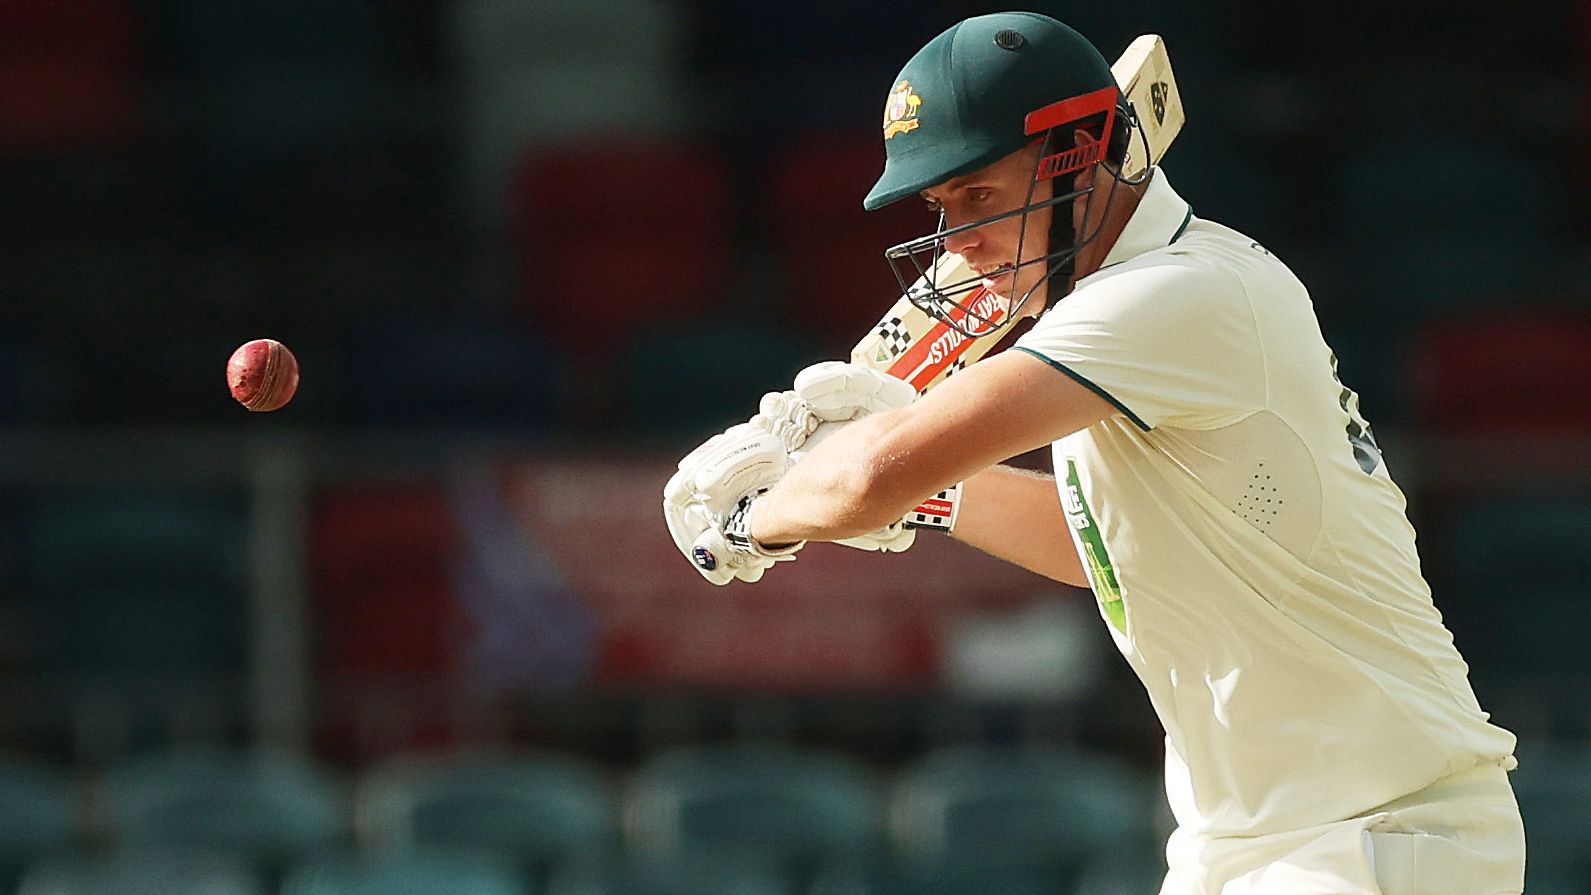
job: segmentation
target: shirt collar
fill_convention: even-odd
[[[1124,228],[1101,265],[1101,269],[1123,262],[1142,254],[1169,245],[1180,237],[1192,219],[1192,207],[1174,191],[1163,171],[1156,167],[1144,194]]]

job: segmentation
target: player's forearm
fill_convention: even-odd
[[[752,519],[752,536],[763,544],[777,544],[805,540],[833,540],[865,534],[897,521],[924,497],[938,488],[914,483],[887,446],[895,415],[885,412],[848,425],[815,447],[802,461],[795,465],[775,487],[757,501]]]
[[[964,485],[953,537],[997,557],[1063,583],[1084,587],[1089,586],[1074,547],[1053,476],[1005,466],[992,466],[968,478]]]

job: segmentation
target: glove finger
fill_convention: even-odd
[[[676,471],[665,484],[663,491],[665,503],[672,502],[683,504],[688,502],[694,490],[692,480],[694,471],[681,468]]]
[[[796,375],[794,382],[794,391],[804,399],[809,400],[828,393],[845,389],[849,370],[853,365],[842,361],[824,361],[805,368]]]
[[[885,552],[896,553],[903,552],[911,547],[914,543],[917,531],[913,529],[904,529],[894,537],[886,541],[882,541],[879,549]]]
[[[906,406],[914,402],[918,395],[916,389],[909,383],[904,380],[885,374],[880,374],[879,388],[873,395],[884,406],[892,409]]]
[[[779,438],[759,429],[753,429],[755,436],[748,439],[728,442],[723,450],[705,460],[704,464],[695,471],[692,482],[696,494],[703,496],[710,509],[722,512],[746,493],[776,481],[789,466],[789,458]]]

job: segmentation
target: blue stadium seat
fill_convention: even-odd
[[[597,853],[614,846],[617,839],[616,798],[600,771],[572,757],[545,753],[509,754],[396,760],[374,770],[362,781],[356,805],[362,837],[370,848],[392,851],[469,847],[490,851],[522,861],[546,865],[576,855]]]
[[[1143,847],[1153,836],[1154,801],[1150,782],[1114,761],[1095,756],[1048,751],[971,747],[930,752],[902,772],[890,797],[891,833],[899,850],[909,858],[930,863],[971,860],[995,866],[1073,868],[1099,855]]]
[[[625,815],[630,843],[643,853],[662,855],[723,851],[764,856],[792,867],[808,866],[830,856],[867,851],[880,844],[879,804],[873,781],[864,768],[836,754],[768,745],[748,745],[674,751],[652,759],[637,772],[626,795]]]
[[[566,356],[545,339],[538,337],[524,319],[458,312],[443,316],[397,315],[354,322],[345,336],[344,386],[347,420],[357,425],[404,428],[445,426],[542,434],[561,423],[567,413],[572,385]]]
[[[168,753],[131,761],[111,769],[103,781],[104,808],[113,840],[127,848],[189,848],[223,852],[278,867],[314,852],[337,846],[347,840],[350,810],[340,781],[313,764],[265,753],[195,751]]]
[[[290,869],[283,881],[281,895],[532,895],[531,886],[510,863],[490,858],[459,853],[425,854],[391,854],[345,855],[312,859]]]
[[[123,853],[108,859],[61,857],[41,863],[29,869],[16,890],[17,895],[267,895],[268,889],[246,861],[213,854],[163,851]]]

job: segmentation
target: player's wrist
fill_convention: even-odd
[[[760,498],[768,492],[764,489],[742,497],[735,507],[726,515],[723,528],[726,541],[735,549],[760,557],[774,559],[792,555],[806,545],[804,540],[785,541],[775,540],[764,540],[754,535],[753,528],[755,511]]]

